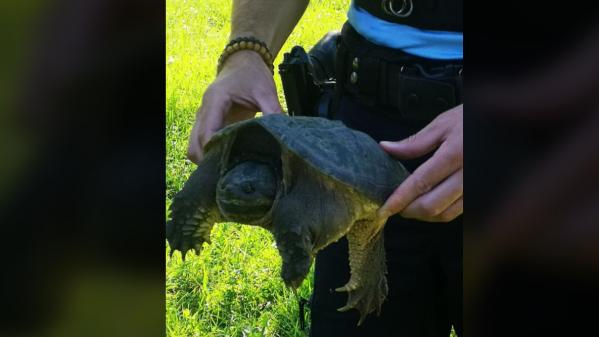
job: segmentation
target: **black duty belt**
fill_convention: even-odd
[[[371,14],[386,21],[404,24],[422,29],[450,31],[463,31],[463,0],[354,0],[355,5],[367,11]]]
[[[462,103],[462,89],[463,67],[461,61],[453,62],[425,59],[399,51],[374,45],[363,38],[347,23],[343,29],[337,52],[336,71],[338,89],[353,95],[363,103],[370,106],[379,106],[396,110],[402,118],[411,120],[430,121],[439,114],[453,107]]]

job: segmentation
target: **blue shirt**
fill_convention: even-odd
[[[352,2],[348,14],[348,21],[357,32],[369,41],[375,44],[395,49],[399,49],[407,53],[426,58],[444,60],[459,60],[463,59],[463,33],[459,32],[436,31],[419,29],[409,26],[385,21],[374,16],[356,5]]]

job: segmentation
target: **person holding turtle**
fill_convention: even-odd
[[[324,248],[316,257],[314,291],[311,306],[311,337],[396,336],[403,337],[448,336],[452,327],[459,336],[462,328],[462,223],[463,203],[463,107],[462,100],[463,46],[462,0],[435,1],[429,0],[353,0],[349,7],[348,20],[342,29],[336,57],[336,92],[331,117],[374,138],[384,150],[402,162],[411,173],[395,190],[377,212],[381,218],[389,218],[384,230],[389,292],[380,316],[371,315],[358,327],[359,313],[354,310],[343,312],[336,311],[345,304],[347,295],[333,290],[348,280],[350,273],[347,240],[343,239]],[[218,130],[231,123],[252,118],[259,110],[265,115],[282,113],[273,78],[273,60],[307,7],[308,0],[234,0],[230,41],[220,58],[217,77],[204,94],[189,141],[188,158],[197,164],[203,159],[204,146]]]

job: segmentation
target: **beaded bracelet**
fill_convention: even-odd
[[[230,41],[225,47],[222,53],[219,58],[217,68],[217,74],[220,72],[227,58],[234,53],[241,50],[249,50],[257,52],[262,58],[271,71],[272,74],[274,75],[273,57],[265,43],[253,37],[239,37]]]

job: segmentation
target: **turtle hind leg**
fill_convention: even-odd
[[[367,238],[373,224],[369,221],[360,221],[355,224],[347,235],[349,247],[349,260],[351,272],[350,280],[342,287],[335,290],[339,292],[348,292],[348,297],[346,305],[338,310],[343,312],[353,309],[357,309],[360,314],[360,319],[357,325],[360,325],[368,314],[376,310],[379,315],[383,303],[388,293],[388,288],[386,276],[387,272],[384,247],[383,231],[379,230],[377,234],[369,241]]]

